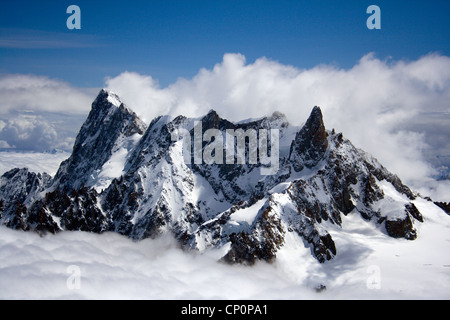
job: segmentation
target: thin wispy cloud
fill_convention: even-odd
[[[2,98],[0,104],[0,116],[15,111],[26,110],[52,112],[59,112],[69,114],[87,114],[98,89],[84,89],[71,86],[69,83],[56,79],[43,76],[18,74],[0,74],[0,95]]]
[[[0,48],[17,49],[53,49],[76,48],[88,48],[101,47],[106,45],[98,36],[86,34],[63,32],[53,32],[37,30],[10,28],[0,28]]]

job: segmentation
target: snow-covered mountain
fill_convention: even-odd
[[[0,186],[0,222],[12,228],[54,233],[63,230],[79,230],[95,232],[114,231],[136,240],[156,237],[162,234],[172,233],[183,247],[202,251],[211,248],[222,248],[222,260],[232,263],[252,263],[258,260],[272,261],[293,234],[311,249],[311,253],[320,263],[334,258],[340,252],[329,230],[342,227],[343,216],[350,216],[375,224],[378,231],[392,237],[413,240],[420,236],[415,226],[426,222],[426,212],[420,212],[414,203],[418,195],[367,153],[354,147],[341,133],[326,130],[319,107],[314,107],[310,116],[302,127],[292,126],[283,115],[277,112],[267,117],[235,123],[222,118],[213,110],[201,118],[159,116],[147,125],[112,92],[102,89],[94,102],[90,113],[77,136],[71,156],[63,162],[54,177],[32,173],[25,169],[14,169],[2,175]],[[195,152],[226,158],[229,145],[217,148],[222,133],[225,140],[227,130],[264,133],[277,129],[279,156],[273,174],[263,174],[267,164],[262,162],[261,153],[251,162],[251,137],[246,137],[244,162],[238,163],[239,154],[233,154],[232,163],[208,163],[195,161]],[[189,144],[194,150],[194,155],[186,157],[186,137],[192,137]],[[204,138],[211,128],[216,130],[214,139]],[[238,141],[232,139],[233,150],[238,149]],[[274,156],[275,146],[271,145],[270,155]],[[440,203],[439,208],[445,209],[449,205]],[[196,140],[196,134],[201,134],[201,140]]]
[[[82,126],[76,138],[71,156],[61,164],[52,184],[51,190],[70,188],[78,189],[82,186],[91,187],[100,190],[108,185],[113,178],[119,177],[122,173],[125,160],[129,152],[140,138],[146,129],[145,123],[133,112],[124,105],[118,96],[111,92],[102,89],[94,102],[86,121]]]

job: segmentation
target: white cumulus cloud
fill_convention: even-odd
[[[29,116],[21,115],[21,116],[11,119],[8,122],[0,132],[1,139],[5,141],[9,146],[16,147],[23,149],[39,151],[48,151],[55,147],[56,145],[58,135],[54,128],[47,122],[39,117],[33,115]]]
[[[162,89],[151,76],[126,71],[117,77],[105,79],[107,88],[119,94],[128,105],[147,121],[161,114],[201,116],[213,108],[222,116],[231,120],[238,120],[269,115],[276,110],[283,112],[292,124],[301,125],[307,118],[313,106],[317,105],[322,108],[326,127],[342,132],[357,146],[369,152],[402,178],[410,181],[424,179],[437,173],[429,161],[428,153],[450,155],[450,150],[446,150],[448,144],[432,144],[438,139],[443,139],[450,126],[450,58],[436,54],[429,54],[415,61],[401,61],[381,60],[372,54],[365,55],[356,65],[349,69],[342,69],[335,66],[321,65],[308,69],[301,69],[264,58],[248,63],[242,54],[225,54],[222,61],[209,70],[203,68],[191,79],[182,78]],[[424,120],[432,114],[440,118],[440,123]],[[421,122],[420,129],[414,124]]]
[[[71,149],[76,135],[90,108],[91,104],[99,89],[80,89],[62,81],[43,76],[16,74],[6,74],[0,76],[0,148],[8,148],[33,151],[48,151],[55,148],[62,149],[67,151]]]
[[[62,81],[42,76],[18,74],[6,74],[0,76],[0,95],[2,98],[0,104],[0,115],[4,116],[6,114],[15,111],[55,112],[59,112],[67,114],[74,114],[87,113],[98,90],[86,89],[80,89]]]

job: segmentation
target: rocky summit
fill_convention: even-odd
[[[313,256],[322,263],[339,255],[339,249],[327,228],[331,225],[341,227],[344,215],[355,215],[378,226],[377,230],[392,237],[413,240],[420,236],[415,226],[424,222],[423,215],[412,202],[419,196],[369,154],[355,147],[343,135],[326,129],[320,108],[316,106],[303,126],[297,127],[290,124],[284,115],[276,112],[270,116],[236,123],[223,119],[214,109],[201,118],[158,116],[148,126],[111,91],[101,90],[76,139],[71,156],[61,164],[55,176],[29,172],[27,168],[9,170],[0,179],[0,222],[11,228],[31,231],[56,233],[64,230],[78,230],[99,233],[108,231],[117,232],[136,240],[154,238],[167,233],[172,234],[185,249],[203,251],[209,248],[222,248],[222,260],[231,263],[251,264],[259,260],[272,261],[290,233],[295,233],[302,241],[297,245],[309,247]],[[279,168],[275,174],[262,175],[260,170],[264,163],[246,161],[242,162],[200,163],[185,161],[183,136],[175,133],[185,132],[194,137],[194,123],[202,122],[202,134],[210,128],[224,133],[228,129],[247,131],[252,130],[277,130],[279,141]],[[203,137],[199,147],[210,152],[213,141]],[[245,152],[248,161],[251,143],[246,139]],[[222,152],[225,158],[228,150],[213,149]],[[232,147],[237,147],[237,142],[232,140]],[[437,202],[435,206],[449,208]]]

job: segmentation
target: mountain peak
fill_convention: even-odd
[[[297,133],[295,138],[291,145],[290,158],[293,162],[294,169],[298,172],[302,170],[304,166],[309,167],[309,168],[314,166],[321,160],[327,149],[328,145],[327,135],[323,121],[322,113],[320,107],[315,106],[312,111],[308,119],[302,129]]]
[[[270,118],[275,119],[281,119],[285,120],[287,119],[285,114],[281,112],[277,111],[274,111],[270,117]]]
[[[208,113],[202,118],[203,128],[215,128],[217,129],[221,127],[221,123],[223,126],[224,121],[228,123],[228,121],[221,118],[217,112],[213,109],[210,109]]]
[[[99,109],[108,109],[112,107],[110,106],[119,107],[122,105],[124,105],[119,96],[113,92],[104,88],[100,90],[100,91],[96,98],[92,104],[92,108]]]
[[[202,118],[202,121],[206,121],[214,119],[219,120],[220,118],[219,114],[213,109],[210,109],[206,115]]]
[[[322,114],[321,109],[319,106],[314,106],[310,115],[310,117],[318,117],[322,118]]]
[[[310,132],[312,136],[314,136],[318,138],[322,138],[326,135],[325,130],[325,126],[323,120],[323,116],[320,107],[316,106],[314,106],[304,126]]]
[[[218,114],[214,109],[210,109],[207,114],[208,115],[213,115],[218,116]]]
[[[77,189],[84,185],[91,186],[96,183],[95,175],[100,173],[103,166],[109,159],[114,151],[123,148],[128,150],[127,144],[131,144],[134,134],[143,135],[147,127],[143,121],[132,111],[124,105],[118,96],[114,93],[106,89],[102,89],[93,103],[91,110],[86,120],[83,124],[76,138],[71,156],[65,161],[61,165],[55,177],[53,187],[61,189],[65,187],[69,189],[73,188]]]

